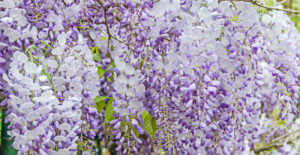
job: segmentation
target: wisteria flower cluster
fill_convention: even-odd
[[[299,90],[300,86],[300,36],[285,12],[268,10],[254,5],[248,2],[235,2],[211,0],[53,0],[2,0],[0,6],[0,89],[6,97],[0,104],[7,108],[5,122],[10,124],[8,133],[13,140],[12,146],[20,154],[92,154],[109,152],[119,154],[207,154],[211,155],[222,154],[297,154],[300,150]]]

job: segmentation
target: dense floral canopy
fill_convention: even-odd
[[[152,153],[181,154],[236,154],[240,153],[251,154],[266,151],[270,153],[295,154],[300,151],[300,142],[297,138],[300,130],[299,110],[300,52],[300,36],[284,11],[272,11],[244,2],[219,2],[215,0],[41,0],[2,0],[0,4],[0,88],[6,97],[0,105],[8,107],[6,122],[10,122],[9,134],[14,140],[12,146],[21,154],[93,154],[101,148],[106,148],[118,154],[148,154]]]

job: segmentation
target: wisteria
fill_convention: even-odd
[[[232,154],[296,154],[300,152],[300,122],[299,118],[300,106],[299,91],[300,85],[300,36],[281,4],[277,8],[264,7],[264,1],[241,0],[237,1],[209,0],[36,0],[2,0],[0,4],[0,89],[5,98],[0,104],[7,109],[5,122],[10,124],[7,131],[13,142],[12,147],[20,154],[93,154],[109,152],[113,154],[207,154],[211,155]]]

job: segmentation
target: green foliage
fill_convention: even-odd
[[[139,134],[136,128],[134,126],[133,130],[133,134],[134,133],[136,137],[139,137]]]
[[[99,61],[100,63],[101,59],[99,52],[99,48],[96,46],[94,46],[91,50],[93,58],[93,60],[98,61]]]
[[[300,15],[294,15],[296,16],[292,16],[291,19],[299,33],[300,33]]]
[[[264,0],[265,4],[268,6],[274,6],[275,4],[275,0]]]
[[[98,111],[99,114],[100,112],[105,106],[105,99],[108,99],[109,97],[102,96],[98,96],[94,98],[94,101],[96,105],[96,108]]]
[[[271,115],[274,119],[276,122],[278,119],[278,115],[279,117],[280,111],[279,106],[277,106],[273,109],[273,113],[272,111]]]
[[[98,66],[98,70],[97,71],[99,79],[102,77],[105,72],[108,72],[109,66],[112,66],[110,65],[114,66],[113,65],[112,62],[104,71],[101,66]],[[112,80],[111,78],[107,77],[106,78],[106,79],[108,82]],[[113,72],[112,75],[114,76]]]
[[[105,41],[106,39],[106,37],[104,37],[100,39],[102,40],[100,41]]]
[[[236,14],[233,18],[232,16],[232,20],[231,18],[232,22],[236,22],[238,20],[238,16]]]
[[[291,14],[290,17],[291,15],[291,20],[294,24],[299,33],[300,33],[300,14]],[[300,9],[300,1],[298,1],[294,0],[290,6],[292,7],[290,9],[299,11]]]
[[[278,126],[283,126],[288,122],[285,120],[278,120],[276,124]]]
[[[144,61],[143,57],[140,61],[139,66],[139,68],[143,68],[142,67]]]
[[[112,80],[108,77],[106,77],[107,81],[110,82]]]
[[[150,136],[151,137],[155,138],[155,134],[157,125],[156,126],[156,121],[151,114],[146,111],[145,110],[142,114],[143,124],[143,126],[145,130]]]
[[[114,99],[110,98],[106,106],[105,113],[105,118],[104,123],[109,122],[114,119],[113,116],[114,112],[112,102],[114,101],[112,100]]]
[[[300,2],[298,1],[294,1],[291,5],[293,9],[298,10],[300,10]]]
[[[271,114],[271,116],[272,116],[274,121],[277,126],[280,126],[282,127],[287,124],[286,120],[280,120],[278,119],[280,112],[279,106],[276,106],[273,110]]]
[[[100,79],[105,72],[105,70],[101,69],[103,68],[99,66],[97,72]]]
[[[17,150],[15,150],[12,146],[12,145],[14,141],[13,138],[12,140],[8,134],[8,125],[9,127],[10,123],[5,123],[4,119],[3,118],[1,121],[2,126],[1,137],[1,145],[0,154],[3,155],[17,155]],[[8,115],[6,115],[7,109],[2,109],[2,117],[4,118]]]

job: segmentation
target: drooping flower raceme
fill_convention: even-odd
[[[169,0],[159,1],[145,0],[135,1],[131,0],[121,1],[100,0],[28,1],[1,1],[0,24],[0,70],[2,89],[7,98],[8,116],[6,120],[11,123],[9,133],[14,139],[13,147],[21,154],[60,154],[91,153],[98,151],[99,147],[107,148],[120,154],[152,153],[183,154],[231,154],[261,152],[263,146],[271,146],[274,139],[278,142],[275,153],[295,153],[300,146],[291,138],[299,133],[299,74],[299,36],[285,12],[270,11],[255,7],[246,2],[219,2],[215,0]]]
[[[100,117],[95,107],[94,98],[99,95],[100,82],[98,80],[97,68],[92,58],[92,55],[89,48],[82,42],[78,41],[80,43],[71,47],[63,45],[59,45],[50,52],[55,56],[51,57],[45,58],[45,62],[49,64],[53,64],[53,66],[49,65],[48,66],[53,69],[51,71],[54,87],[57,93],[57,97],[62,103],[62,107],[58,109],[57,113],[64,113],[64,115],[57,121],[60,122],[56,125],[64,124],[68,125],[70,129],[63,129],[59,134],[65,133],[65,137],[70,138],[64,140],[65,147],[67,148],[71,141],[73,146],[72,151],[77,152],[77,146],[76,142],[78,139],[77,134],[83,133],[87,137],[94,140],[99,131],[100,127],[99,122]],[[71,129],[72,133],[68,133]],[[73,135],[70,137],[69,135]]]
[[[53,120],[53,116],[52,112],[54,107],[58,106],[59,102],[51,89],[49,81],[46,76],[42,74],[42,65],[36,64],[32,61],[23,53],[16,51],[13,55],[8,74],[4,73],[3,78],[7,83],[6,87],[9,91],[8,102],[7,100],[8,111],[8,115],[6,119],[11,123],[9,127],[10,130],[9,135],[15,138],[12,146],[20,152],[17,153],[22,154],[28,152],[39,154],[46,154],[45,151],[48,150],[51,144],[51,138],[56,133],[51,130],[51,124]]]

